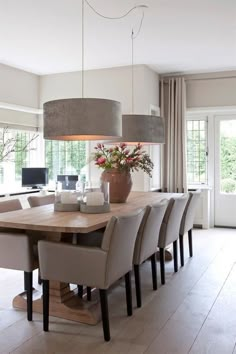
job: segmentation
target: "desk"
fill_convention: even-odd
[[[98,229],[106,225],[112,215],[126,214],[136,209],[159,201],[164,198],[169,199],[177,194],[169,193],[143,192],[132,192],[129,197],[127,203],[115,204],[111,204],[111,212],[102,214],[83,214],[79,212],[55,212],[53,204],[28,209],[24,209],[6,213],[0,214],[0,227],[7,227],[26,230],[33,230],[64,233],[87,233]],[[89,324],[96,324],[100,318],[100,310],[96,303],[85,302],[78,297],[75,291],[71,291],[68,284],[57,282],[51,282],[50,293],[50,315]],[[26,309],[26,297],[24,292],[13,299],[13,307]],[[42,307],[41,294],[35,291],[33,298],[33,311],[42,313]],[[60,242],[60,235],[56,240],[53,236],[54,241]]]

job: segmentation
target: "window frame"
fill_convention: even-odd
[[[187,177],[188,175],[188,153],[187,147],[188,149],[187,142],[187,125],[188,121],[205,121],[205,147],[206,161],[205,165],[206,177],[204,182],[198,181],[199,182],[188,181],[188,177],[187,180],[187,185],[189,186],[208,185],[209,183],[209,125],[208,116],[199,114],[199,115],[188,113],[186,115],[186,163]]]

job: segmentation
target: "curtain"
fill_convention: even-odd
[[[165,141],[163,155],[163,170],[162,181],[164,192],[187,192],[187,183],[186,160],[186,121],[185,117],[186,105],[186,87],[184,78],[176,78],[163,78],[160,83],[160,100],[161,116],[165,118]]]

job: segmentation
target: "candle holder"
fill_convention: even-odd
[[[64,191],[56,191],[55,197],[54,210],[57,211],[67,212],[74,211],[79,211],[80,207],[79,201],[78,200],[78,196],[76,192]]]
[[[89,213],[93,214],[106,213],[110,211],[109,194],[109,182],[102,182],[100,186],[100,188],[98,188],[94,191],[88,191],[85,195],[83,199],[80,203],[80,211],[83,213]]]

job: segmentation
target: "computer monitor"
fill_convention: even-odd
[[[48,183],[48,168],[44,168],[40,167],[38,168],[22,168],[22,187],[26,187],[39,188],[39,189],[43,186],[47,185]]]
[[[78,180],[78,175],[57,175],[57,181],[62,183],[62,189],[67,190],[75,190],[76,188],[76,183]]]

